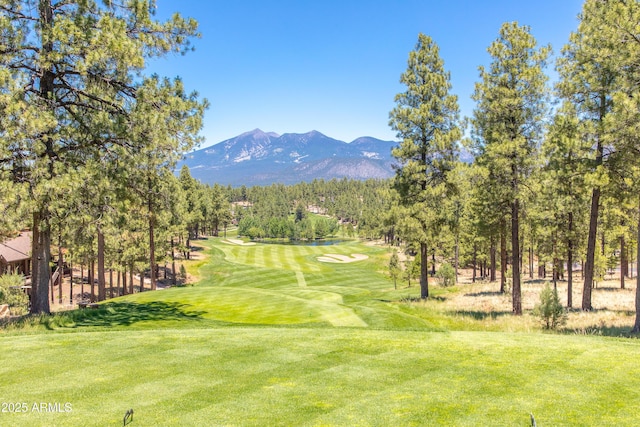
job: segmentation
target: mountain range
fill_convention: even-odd
[[[367,137],[358,138],[349,143],[331,138],[317,131],[300,134],[292,133],[278,134],[255,129],[209,147],[188,153],[179,165],[178,170],[184,163],[188,166],[193,177],[204,183],[237,186],[269,185],[275,183],[290,184],[317,179],[345,178],[362,180],[367,179],[384,179],[395,175],[392,166],[394,162],[390,149],[398,143]]]

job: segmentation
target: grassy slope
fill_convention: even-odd
[[[616,339],[468,332],[439,333],[321,328],[230,327],[207,329],[160,330],[14,336],[3,338],[0,394],[2,401],[33,402],[71,402],[74,410],[66,414],[0,414],[0,425],[116,425],[127,409],[135,409],[136,425],[437,425],[527,425],[529,412],[535,413],[539,425],[637,425],[640,417],[635,408],[638,397],[640,370],[637,364],[638,346]]]
[[[396,291],[378,271],[384,269],[383,250],[354,243],[323,247],[276,245],[235,246],[209,242],[211,261],[202,264],[198,286],[138,294],[114,301],[109,308],[60,317],[47,324],[57,333],[43,333],[33,328],[0,336],[0,402],[27,402],[29,410],[26,414],[0,413],[0,425],[121,425],[125,410],[135,408],[135,425],[526,425],[532,412],[540,425],[638,425],[640,414],[634,409],[640,388],[639,345],[637,341],[597,337],[547,335],[538,333],[437,332],[437,319],[386,302],[406,295],[408,290]],[[318,263],[314,258],[323,253],[367,253],[369,260],[345,265]],[[38,413],[31,410],[35,402],[70,402],[73,409],[70,413]]]
[[[291,325],[295,324],[333,326],[436,329],[428,320],[405,314],[400,307],[388,304],[387,300],[397,300],[408,291],[394,291],[389,282],[380,272],[384,269],[385,249],[349,242],[327,246],[310,246],[275,244],[260,244],[253,246],[239,246],[220,242],[205,241],[210,259],[198,273],[203,278],[195,287],[166,289],[159,293],[142,293],[118,299],[123,302],[165,304],[180,308],[187,314],[194,316],[200,325],[212,321],[267,325]],[[367,260],[346,264],[321,263],[316,258],[326,253],[349,254],[362,253],[369,256]]]

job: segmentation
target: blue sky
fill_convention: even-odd
[[[150,62],[148,71],[171,77],[180,76],[189,90],[195,90],[212,104],[206,114],[202,134],[206,139],[203,148],[256,128],[279,133],[319,131],[328,136],[349,142],[360,136],[369,136],[394,141],[395,135],[388,125],[388,115],[394,104],[394,95],[404,90],[398,79],[405,69],[409,52],[414,48],[420,32],[430,35],[438,45],[447,70],[451,73],[452,92],[458,96],[462,115],[471,116],[474,106],[470,97],[478,80],[478,65],[488,65],[490,58],[486,49],[496,39],[502,22],[513,21],[530,27],[539,44],[551,44],[556,56],[577,26],[583,0],[368,0],[267,1],[251,0],[157,0],[158,18],[163,19],[175,12],[197,19],[202,38],[192,40],[195,50],[184,56],[176,55]],[[552,65],[549,74],[554,75]]]

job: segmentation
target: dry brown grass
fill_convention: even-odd
[[[522,285],[522,303],[525,314],[521,316],[512,316],[512,294],[500,292],[499,276],[497,282],[479,281],[472,283],[470,273],[463,270],[457,286],[449,292],[444,290],[433,292],[439,296],[428,301],[410,303],[415,307],[421,306],[426,309],[439,312],[449,323],[443,322],[442,326],[455,329],[476,329],[512,332],[541,330],[541,326],[538,318],[534,317],[531,313],[535,305],[539,303],[539,296],[546,283],[553,283],[548,279],[524,279]],[[572,294],[573,308],[568,310],[567,324],[562,327],[561,332],[576,334],[590,334],[614,336],[627,336],[635,321],[635,278],[626,280],[626,288],[622,290],[618,279],[605,280],[592,290],[592,311],[584,312],[580,309],[582,301],[583,282],[579,276],[574,277]],[[567,281],[557,281],[557,288],[562,304],[567,307]]]

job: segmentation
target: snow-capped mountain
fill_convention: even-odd
[[[395,143],[390,141],[384,141],[369,137],[361,137],[349,143],[328,137],[317,131],[302,134],[288,133],[280,135],[255,129],[209,147],[189,153],[178,168],[185,164],[189,166],[192,176],[205,183],[237,186],[242,185],[268,185],[274,183],[289,184],[316,179],[348,178],[352,179],[387,178],[393,176],[391,150]]]

